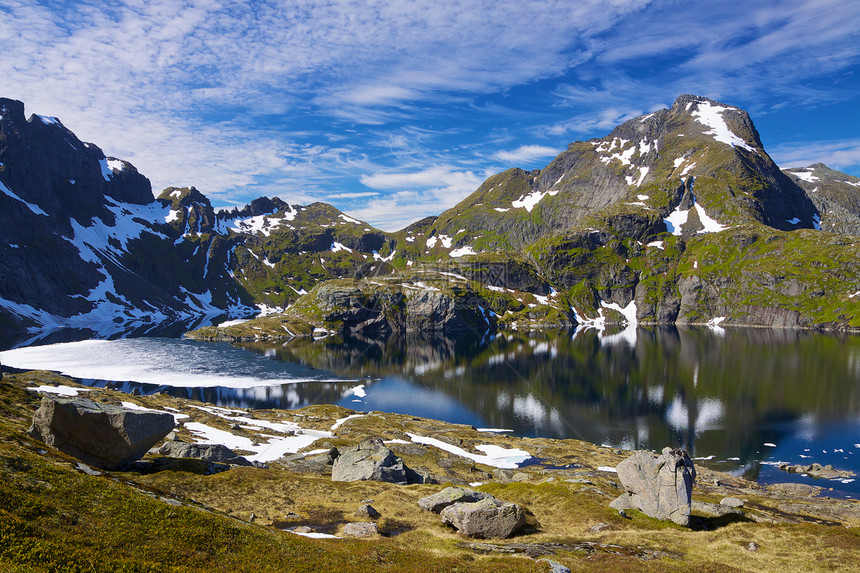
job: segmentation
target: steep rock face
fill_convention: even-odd
[[[323,328],[351,334],[386,334],[397,332],[471,331],[479,335],[495,325],[495,320],[482,304],[483,298],[464,284],[452,284],[441,281],[428,285],[422,281],[399,276],[385,283],[374,281],[372,287],[361,281],[349,280],[329,281],[315,288],[295,304],[291,311],[302,318]]]
[[[820,229],[828,232],[851,235],[860,235],[860,179],[831,169],[821,163],[804,168],[790,168],[783,172],[804,190],[817,209],[819,217],[816,222]],[[789,225],[794,222],[789,220]]]

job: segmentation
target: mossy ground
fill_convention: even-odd
[[[537,465],[506,472],[426,447],[393,445],[410,467],[424,466],[449,479],[482,481],[481,489],[527,509],[528,525],[513,539],[490,542],[512,553],[502,554],[475,549],[432,514],[419,510],[415,502],[443,485],[399,486],[375,482],[334,483],[326,474],[294,473],[275,461],[269,469],[237,468],[207,476],[197,464],[159,465],[157,471],[129,471],[93,476],[77,471],[72,460],[23,434],[39,398],[23,388],[44,384],[76,385],[73,381],[46,372],[8,374],[0,384],[0,570],[9,571],[307,571],[323,569],[339,571],[533,571],[542,569],[528,555],[546,555],[576,571],[817,571],[852,570],[860,554],[859,519],[790,514],[779,510],[786,502],[845,507],[844,503],[822,499],[792,500],[745,481],[701,468],[693,499],[714,502],[729,494],[746,499],[747,517],[717,518],[694,514],[694,528],[684,528],[631,511],[628,520],[607,506],[619,492],[615,474],[597,471],[599,465],[616,465],[627,453],[574,440],[524,439],[480,432],[468,427],[380,412],[348,420],[324,445],[350,445],[368,436],[403,437],[407,431],[449,441],[469,451],[482,442],[524,449],[562,470]],[[368,500],[383,515],[377,521],[381,535],[369,540],[339,539],[313,541],[281,530],[308,524],[317,531],[339,534],[346,522],[367,520],[352,514]],[[316,406],[297,411],[255,411],[254,417],[296,421],[306,428],[324,429],[350,412],[335,406]],[[166,396],[132,397],[103,390],[87,393],[96,400],[131,400],[152,408],[174,407],[206,423],[218,425],[218,418],[192,407],[195,403]],[[757,551],[747,550],[751,541],[758,545]]]

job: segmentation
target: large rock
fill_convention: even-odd
[[[343,535],[349,537],[357,537],[361,538],[370,537],[375,537],[378,533],[378,527],[376,523],[370,522],[355,522],[353,523],[347,523],[343,529]]]
[[[167,442],[154,451],[161,455],[177,458],[194,458],[213,462],[234,465],[249,466],[253,465],[247,459],[237,454],[229,448],[221,444],[192,444],[172,441],[174,442]]]
[[[34,416],[33,423],[28,432],[33,437],[89,464],[105,469],[116,469],[143,456],[151,447],[162,439],[174,428],[175,422],[172,414],[128,409],[120,406],[97,403],[85,398],[45,397]]]
[[[332,481],[358,481],[367,480],[380,481],[404,485],[408,483],[407,476],[407,469],[402,460],[393,453],[389,448],[385,447],[380,439],[363,440],[359,445],[343,449],[340,454],[335,460],[332,469]]]
[[[691,507],[691,492],[696,473],[692,463],[685,451],[665,447],[660,455],[649,452],[638,452],[617,465],[617,474],[626,491],[609,505],[618,510],[633,508],[641,510],[645,514],[658,519],[667,519],[684,526],[688,525]]]
[[[488,497],[472,503],[456,503],[447,507],[441,511],[442,523],[455,527],[464,536],[475,538],[507,538],[519,529],[525,522],[525,512],[518,504],[504,502],[493,497]]]
[[[437,493],[423,498],[418,501],[418,505],[422,509],[439,513],[444,509],[456,503],[473,503],[484,499],[494,497],[490,494],[461,487],[449,487]]]

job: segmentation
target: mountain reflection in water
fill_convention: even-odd
[[[630,328],[616,333],[584,329],[573,332],[538,332],[462,337],[392,336],[384,340],[327,338],[322,340],[296,339],[282,343],[249,343],[234,345],[162,338],[121,339],[105,350],[137,364],[146,376],[130,379],[155,383],[88,381],[99,386],[111,384],[127,392],[137,388],[144,394],[159,391],[229,407],[254,408],[296,408],[311,404],[334,403],[359,411],[388,411],[511,431],[516,435],[582,439],[623,449],[660,449],[667,445],[682,446],[703,463],[765,482],[813,480],[775,469],[775,462],[831,464],[838,469],[860,470],[860,336],[777,329]],[[860,494],[860,483],[823,481],[817,484],[854,495]],[[251,383],[231,388],[218,386],[217,376],[250,378]],[[198,376],[207,382],[179,384],[182,378]],[[56,356],[61,344],[44,350]],[[92,374],[76,374],[83,378],[98,378],[95,368]]]
[[[747,477],[783,482],[797,478],[758,462],[829,463],[840,469],[860,469],[860,401],[860,337],[793,330],[759,329],[639,329],[615,335],[585,329],[574,333],[537,333],[505,334],[483,340],[468,338],[391,337],[384,341],[361,339],[344,340],[296,341],[281,345],[260,343],[242,344],[242,348],[346,376],[379,379],[365,384],[365,396],[347,395],[337,403],[356,410],[387,410],[509,430],[518,435],[581,439],[628,449],[659,449],[667,445],[682,446],[694,456],[713,456],[712,465],[724,461],[726,468],[747,468]]]

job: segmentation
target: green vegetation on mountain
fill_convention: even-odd
[[[73,136],[66,129],[23,117],[23,105],[12,101],[3,120],[9,134],[0,147],[0,164],[41,145],[59,154],[47,177],[55,187],[35,178],[29,157],[7,182],[20,196],[51,211],[45,218],[3,194],[10,204],[9,249],[1,245],[0,270],[11,279],[0,288],[0,321],[18,326],[39,324],[41,309],[53,314],[48,323],[89,315],[113,322],[162,320],[229,309],[233,316],[251,313],[254,305],[292,310],[286,319],[299,335],[320,328],[338,331],[423,329],[564,327],[603,315],[609,323],[629,320],[606,305],[626,308],[635,301],[636,321],[661,324],[706,322],[724,316],[727,324],[846,329],[860,328],[856,247],[850,237],[860,235],[860,180],[820,165],[782,172],[768,156],[747,112],[700,97],[684,94],[671,107],[627,121],[603,138],[572,143],[542,170],[510,169],[490,177],[473,193],[437,217],[427,217],[394,234],[381,231],[326,204],[292,205],[278,198],[258,198],[241,209],[215,211],[206,197],[195,188],[166,188],[154,202],[147,203],[148,182],[125,162],[106,175],[97,147],[78,154],[57,142]],[[88,189],[80,201],[58,203],[51,194],[72,180]],[[108,247],[77,243],[131,225],[141,226],[138,236],[108,238]],[[271,337],[284,328],[271,321],[242,327],[244,338],[256,328]],[[325,319],[318,311],[320,292],[330,299]],[[150,205],[146,220],[134,214],[135,205]],[[391,301],[425,301],[406,309]],[[33,276],[34,289],[16,287]],[[331,295],[345,288],[348,280],[350,296]],[[90,223],[103,229],[84,232]]]

